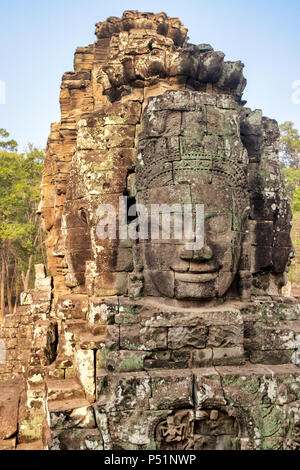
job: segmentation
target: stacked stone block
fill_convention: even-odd
[[[13,401],[19,415],[0,437],[0,447],[60,450],[182,450],[297,449],[300,440],[299,359],[300,338],[299,301],[280,297],[293,251],[290,239],[291,216],[278,161],[278,127],[276,122],[244,107],[242,96],[246,83],[241,62],[226,62],[222,53],[205,44],[197,46],[188,43],[187,30],[178,19],[159,14],[125,12],[121,19],[111,18],[97,25],[95,44],[75,51],[74,72],[64,73],[61,90],[61,121],[51,127],[43,176],[41,212],[47,234],[48,265],[52,277],[47,279],[41,265],[36,272],[36,289],[22,296],[22,305],[15,316],[7,318],[0,332],[6,345],[7,361],[0,371],[0,380],[23,376],[25,380]],[[130,210],[138,201],[148,206],[156,203],[205,204],[205,247],[182,250],[182,242],[171,238],[166,242],[125,239],[119,235],[125,228],[119,204],[122,196],[127,196]],[[116,215],[118,228],[116,238],[101,239],[97,233],[104,228],[99,210],[105,203]],[[7,395],[4,389],[0,409],[1,414]]]

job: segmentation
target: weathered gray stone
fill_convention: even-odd
[[[60,430],[64,430],[72,428],[84,428],[91,429],[96,427],[94,418],[93,409],[86,400],[78,399],[78,404],[74,400],[70,402],[69,406],[64,402],[55,402],[49,405],[49,424],[51,429]],[[73,409],[72,406],[78,406],[78,408]]]
[[[245,362],[245,358],[244,351],[243,347],[233,347],[231,348],[214,348],[213,351],[213,363],[215,366],[222,365],[243,365]]]
[[[49,446],[49,450],[57,451],[58,450],[66,451],[67,450],[103,450],[103,440],[100,431],[97,429],[84,430],[76,429],[68,429],[70,430],[56,431],[51,432],[51,443]]]
[[[160,349],[167,349],[167,328],[160,328],[142,327],[138,325],[121,325],[120,330],[120,345],[121,349],[134,350],[139,350],[150,351]]]
[[[144,369],[144,359],[148,356],[147,352],[139,351],[127,351],[123,351],[109,352],[106,357],[106,367],[109,372],[119,372],[140,371]]]
[[[101,391],[98,395],[98,401],[97,405],[101,406],[110,411],[115,410],[149,409],[149,399],[151,396],[151,379],[147,373],[143,372],[130,372],[126,374],[116,374],[108,379],[106,381],[101,387]]]
[[[205,348],[207,339],[208,332],[208,328],[204,327],[177,327],[173,328],[169,328],[168,333],[168,347],[171,349],[180,349],[184,347],[191,347],[200,349]]]
[[[217,406],[221,406],[226,404],[226,402],[220,376],[217,371],[213,368],[204,368],[200,369],[193,369],[194,379],[194,393],[196,406],[199,410],[204,407]]]
[[[190,407],[193,403],[192,392],[192,374],[188,371],[161,371],[148,372],[151,378],[152,396],[149,401],[151,409],[172,409]]]
[[[156,446],[154,438],[154,432],[158,423],[169,415],[170,411],[163,410],[159,411],[134,410],[128,411],[110,412],[108,420],[108,414],[101,408],[95,407],[96,419],[98,428],[102,430],[105,450],[111,450],[114,445],[120,449],[129,450],[155,450]]]

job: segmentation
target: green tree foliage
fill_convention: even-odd
[[[292,201],[293,201],[296,188],[300,186],[300,169],[296,170],[292,168],[283,168],[283,173],[285,177],[286,185],[287,192],[291,202]]]
[[[300,211],[300,138],[298,130],[293,127],[294,126],[292,122],[288,121],[280,125],[281,136],[280,141],[280,156],[283,168],[283,173],[285,177],[288,196],[291,203],[294,216],[294,223],[297,223]],[[297,278],[298,267],[299,259],[298,261],[299,253],[298,255],[299,239],[293,239],[294,247],[297,251],[297,257],[293,260],[288,273],[288,280],[293,284],[300,281]]]
[[[293,212],[296,213],[300,213],[300,185],[298,186],[297,186],[294,193],[293,206]]]
[[[1,271],[0,294],[0,317],[4,315],[6,303],[10,314],[13,310],[13,302],[16,304],[20,291],[28,289],[33,263],[37,254],[44,256],[43,238],[39,218],[36,213],[40,198],[40,185],[43,166],[44,153],[30,145],[25,153],[18,153],[13,149],[17,149],[17,143],[12,140],[5,149],[0,150],[0,253]],[[1,135],[5,137],[9,137],[8,133],[2,130]]]
[[[287,191],[293,208],[293,212],[300,212],[300,138],[298,130],[293,127],[293,122],[287,121],[280,125],[281,136],[280,139],[280,155],[283,166],[283,171],[285,178]]]
[[[18,145],[16,141],[14,140],[0,140],[0,149],[2,149],[13,152],[17,150]],[[1,128],[0,129],[0,138],[8,139],[10,135],[5,129]]]
[[[280,156],[281,160],[286,167],[292,168],[296,170],[300,169],[300,136],[298,130],[293,127],[294,125],[292,121],[287,121],[279,126],[281,134],[280,141]]]

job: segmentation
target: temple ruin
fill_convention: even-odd
[[[246,84],[242,63],[225,61],[225,55],[207,44],[193,45],[188,42],[187,31],[179,19],[160,14],[125,11],[121,19],[112,17],[96,25],[96,43],[75,50],[74,71],[63,74],[60,96],[61,121],[52,125],[46,153],[40,210],[47,237],[48,277],[43,266],[36,266],[36,285],[34,290],[22,294],[22,305],[14,316],[7,316],[0,328],[0,449],[91,450],[294,450],[300,447],[300,299],[281,296],[290,262],[294,254],[290,236],[292,217],[278,158],[279,129],[276,121],[263,116],[262,111],[248,109],[242,97]],[[199,248],[186,249],[186,241],[169,234],[163,238],[141,237],[141,205],[151,210],[152,204],[190,206],[193,213],[196,204],[204,206],[204,244]],[[116,238],[98,237],[102,227],[99,207],[110,207],[117,219]],[[136,238],[120,236],[128,227],[123,224],[119,204],[126,197],[130,225],[137,211]]]

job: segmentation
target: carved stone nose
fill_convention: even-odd
[[[212,259],[213,255],[212,249],[207,245],[205,245],[199,250],[183,250],[180,256],[182,260],[190,261],[203,262],[208,261]]]
[[[195,250],[194,252],[193,261],[208,261],[212,259],[213,255],[212,249],[208,245],[204,245],[200,250]]]

